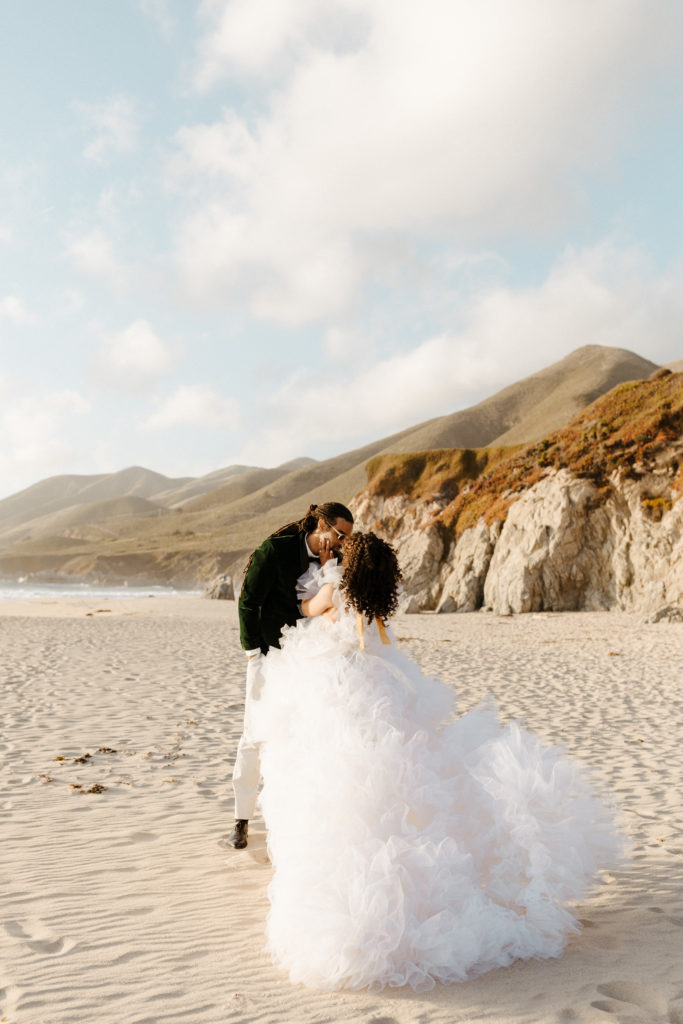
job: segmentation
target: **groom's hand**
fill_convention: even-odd
[[[336,552],[332,549],[330,537],[323,535],[320,540],[320,549],[319,554],[321,566],[324,566],[328,561],[336,556]]]

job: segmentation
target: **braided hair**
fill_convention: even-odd
[[[403,577],[393,547],[372,532],[364,533],[351,533],[343,546],[343,565],[345,569],[340,588],[345,597],[345,605],[364,615],[370,621],[377,619],[385,620],[396,611],[399,585]]]
[[[319,519],[323,519],[328,525],[333,526],[337,518],[342,518],[353,525],[353,515],[347,507],[338,502],[326,502],[319,505],[312,503],[302,519],[287,524],[270,534],[267,539],[288,535],[297,534],[303,532],[308,535],[316,529]],[[244,577],[247,573],[253,558],[253,552],[244,570]]]

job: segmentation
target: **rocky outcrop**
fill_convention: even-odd
[[[375,529],[394,543],[404,574],[403,611],[471,611],[484,607],[501,614],[546,610],[615,609],[653,613],[662,607],[683,608],[683,505],[667,474],[648,473],[634,479],[614,474],[607,494],[588,479],[574,477],[568,470],[550,470],[538,483],[522,492],[509,509],[505,521],[488,526],[483,519],[454,540],[438,522],[439,503],[413,504],[398,495],[390,498],[368,497],[356,506],[359,527]]]
[[[372,529],[392,543],[397,551],[405,581],[399,609],[408,613],[435,609],[441,592],[440,571],[445,555],[445,545],[442,533],[431,521],[442,510],[442,504],[438,502],[409,503],[402,496],[380,497],[361,494],[352,504],[356,526],[361,529]]]
[[[586,545],[588,535],[596,531],[589,530],[590,507],[596,489],[589,481],[572,478],[567,472],[562,471],[548,476],[522,495],[511,507],[489,564],[484,590],[484,604],[502,614],[550,609],[569,610],[587,606],[605,606],[595,593],[597,563],[600,559],[600,548],[607,537],[598,537],[598,545]]]
[[[204,589],[202,596],[206,598],[224,600],[234,600],[235,598],[233,581],[231,576],[226,574],[222,574],[213,579]]]
[[[452,550],[451,557],[444,564],[441,571],[442,584],[436,610],[440,612],[474,611],[482,606],[487,575],[501,527],[500,523],[494,523],[490,529],[482,518],[475,527],[466,530]]]

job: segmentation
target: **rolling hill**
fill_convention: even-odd
[[[407,452],[441,448],[478,448],[534,441],[559,428],[583,408],[621,382],[646,378],[657,369],[657,365],[627,350],[588,345],[577,349],[563,359],[536,373],[507,387],[476,405],[418,426],[390,450]]]
[[[92,475],[62,475],[50,477],[0,501],[0,537],[7,531],[43,516],[79,505],[115,498],[134,496],[151,499],[158,493],[169,490],[174,491],[185,486],[192,478],[172,479],[141,467],[134,466],[115,473]]]
[[[46,571],[85,575],[92,579],[132,579],[190,584],[221,571],[238,572],[251,549],[275,528],[302,515],[310,503],[332,498],[348,503],[367,483],[367,462],[377,457],[434,449],[491,449],[491,459],[499,449],[532,443],[559,429],[590,403],[619,383],[650,377],[656,365],[627,350],[588,345],[578,349],[564,359],[512,385],[472,407],[423,422],[343,454],[317,462],[304,458],[274,469],[234,465],[199,478],[170,479],[135,466],[116,474],[89,477],[52,477],[0,502],[0,572],[25,574]],[[125,506],[107,506],[105,502],[118,498],[138,498],[150,503],[125,510]]]

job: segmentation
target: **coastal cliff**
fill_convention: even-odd
[[[653,380],[621,385],[586,409],[565,428],[536,444],[521,448],[416,453],[399,464],[395,457],[370,463],[368,485],[353,503],[359,528],[373,529],[394,543],[404,574],[403,610],[450,612],[488,608],[500,614],[547,610],[555,611],[613,609],[653,613],[666,606],[683,607],[683,392],[683,374],[661,374]]]

